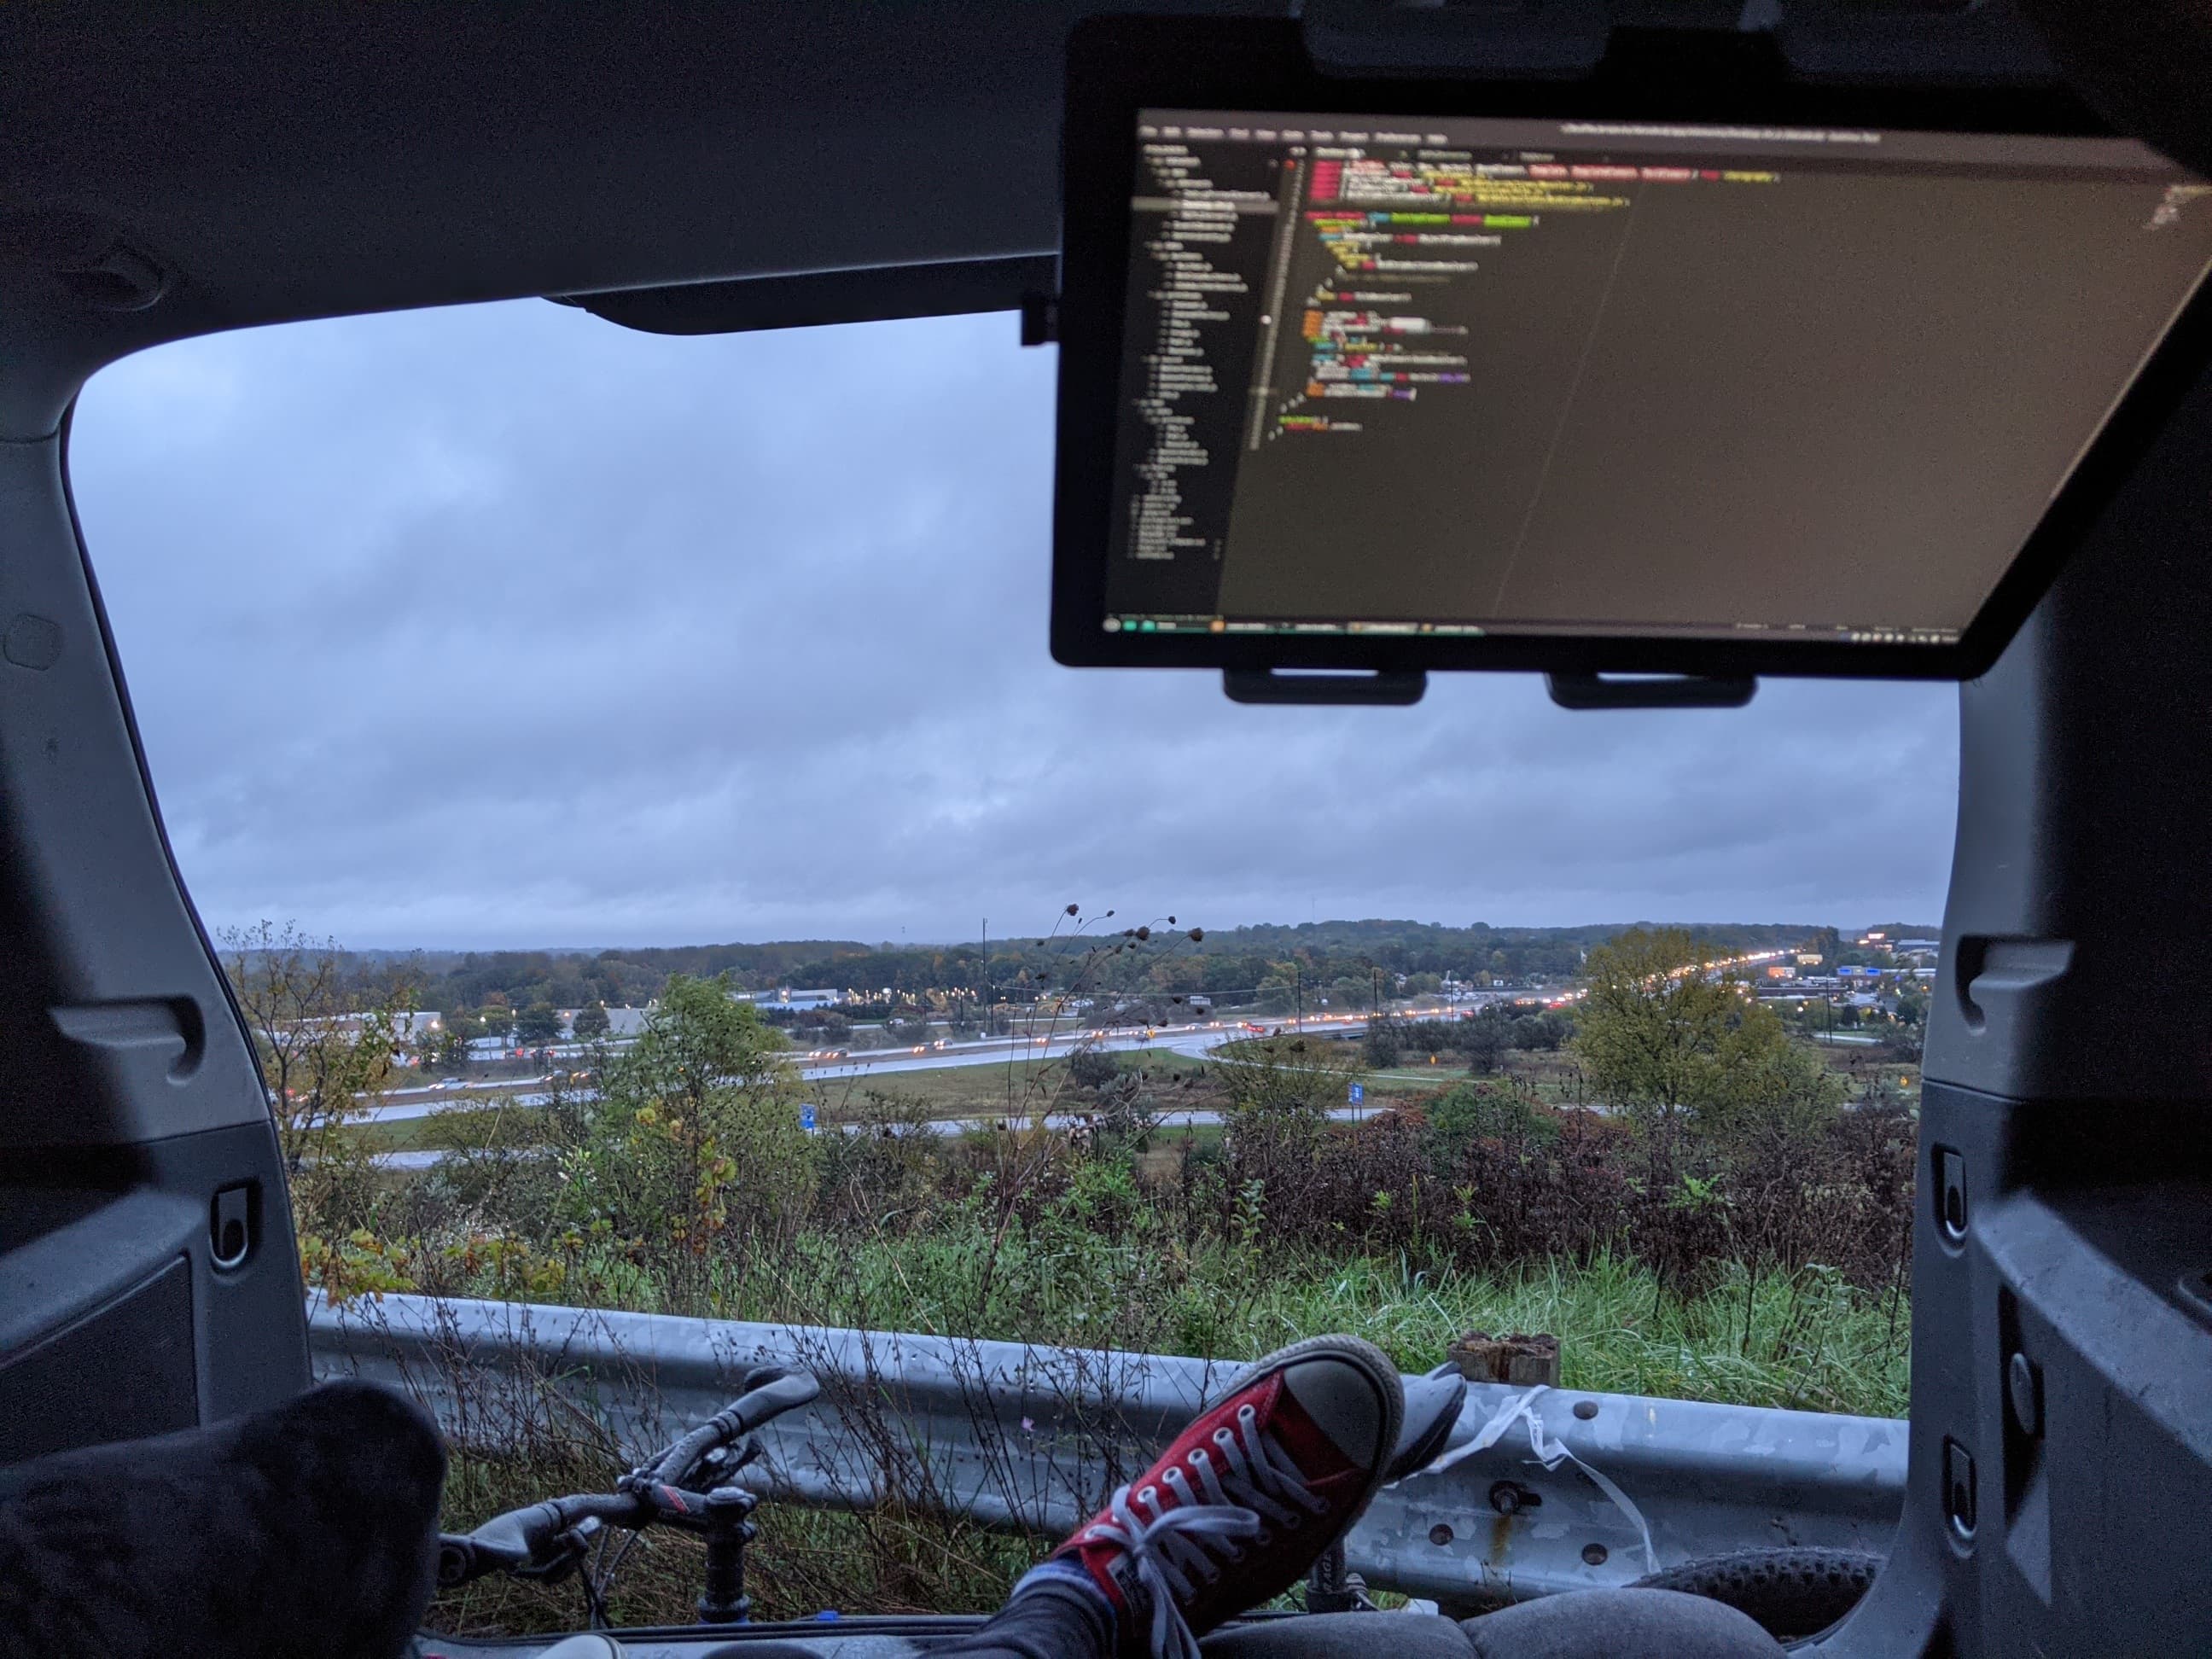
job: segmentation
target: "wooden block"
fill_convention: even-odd
[[[1558,1338],[1547,1334],[1513,1334],[1493,1337],[1480,1332],[1469,1332],[1456,1339],[1448,1349],[1448,1359],[1462,1375],[1472,1380],[1527,1385],[1559,1385],[1560,1349]]]

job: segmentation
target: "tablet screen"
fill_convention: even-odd
[[[1113,634],[1559,635],[1950,646],[1972,621],[2212,262],[2212,191],[2137,143],[2106,138],[1157,108],[1139,111],[1103,627]]]

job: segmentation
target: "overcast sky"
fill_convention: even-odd
[[[1541,925],[1643,918],[1865,923],[1940,917],[1954,820],[1956,692],[1942,687],[1768,684],[1746,711],[1572,714],[1553,708],[1533,676],[1445,676],[1414,710],[1249,709],[1226,702],[1216,676],[1064,671],[1047,653],[1053,353],[1019,349],[1010,315],[690,340],[640,335],[551,303],[530,301],[258,331],[166,347],[107,369],[84,393],[70,442],[74,488],[181,869],[211,927],[286,919],[356,945],[621,945],[805,937],[925,941],[1042,929],[1065,902],[1212,925],[1371,916]]]

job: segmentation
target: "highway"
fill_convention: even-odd
[[[1158,1049],[1199,1059],[1222,1043],[1254,1034],[1239,1025],[1157,1028],[1150,1039],[1139,1032],[1097,1036],[1079,1029],[1031,1038],[995,1038],[937,1046],[861,1051],[838,1061],[818,1060],[804,1054],[793,1056],[801,1079],[808,1081],[861,1081],[878,1077],[923,1071],[1063,1058],[1085,1045],[1111,1052]],[[493,1086],[466,1091],[417,1089],[389,1091],[357,1121],[387,1121],[421,1118],[442,1110],[487,1109],[501,1105],[543,1106],[550,1098],[539,1078],[517,1080],[503,1089]],[[1327,1027],[1316,1018],[1304,1028],[1315,1035],[1364,1035],[1364,1020]]]
[[[1079,1028],[898,1049],[869,1050],[830,1060],[817,1054],[795,1055],[803,1080],[854,1082],[918,1071],[1060,1059],[1086,1045],[1108,1052],[1158,1051],[1200,1060],[1223,1044],[1255,1035],[1255,1025],[1267,1033],[1341,1039],[1364,1036],[1369,1021],[1364,1015],[1316,1015],[1304,1020],[1212,1021],[1109,1034]],[[548,1077],[514,1079],[501,1086],[463,1091],[428,1087],[386,1091],[358,1121],[386,1122],[417,1119],[449,1110],[486,1110],[505,1106],[539,1108],[549,1103]],[[929,1133],[945,1134],[985,1133],[1011,1121],[1002,1115],[939,1119],[926,1125]],[[412,1150],[377,1153],[373,1161],[383,1169],[415,1170],[434,1167],[448,1155],[441,1150]],[[1194,1109],[1170,1114],[1163,1121],[1169,1127],[1218,1125],[1222,1115],[1212,1109]],[[1048,1127],[1066,1129],[1082,1121],[1082,1114],[1052,1113],[1046,1119]],[[1332,1121],[1357,1121],[1370,1109],[1345,1105],[1329,1112]],[[1458,1008],[1395,1016],[1410,1021],[1449,1018],[1463,1011]],[[1512,993],[1482,994],[1475,1006],[1515,1000]],[[833,1126],[852,1133],[857,1126]]]
[[[818,1053],[791,1055],[803,1080],[859,1082],[906,1073],[1006,1062],[1060,1059],[1085,1045],[1108,1052],[1160,1051],[1200,1060],[1222,1044],[1255,1035],[1243,1021],[1221,1020],[1100,1036],[1075,1026],[1043,1033],[851,1053],[836,1060],[821,1058]],[[463,1091],[422,1087],[386,1091],[356,1121],[376,1122],[417,1119],[448,1109],[484,1109],[504,1105],[538,1107],[548,1103],[544,1078],[529,1078]],[[1293,1018],[1254,1021],[1267,1032],[1338,1038],[1363,1036],[1368,1026],[1365,1015],[1316,1015],[1300,1022]],[[1410,1021],[1454,1017],[1456,1010],[1395,1016]],[[1487,994],[1483,1001],[1511,1000],[1510,993]]]
[[[1156,1052],[1202,1060],[1224,1044],[1259,1035],[1306,1035],[1334,1040],[1364,1036],[1368,1016],[1322,1014],[1304,1018],[1224,1019],[1109,1033],[1069,1024],[1038,1032],[896,1048],[786,1054],[805,1082],[854,1084],[916,1072],[1060,1060],[1085,1047],[1105,1052]],[[550,1076],[508,1079],[457,1089],[432,1085],[384,1091],[356,1121],[387,1122],[420,1119],[447,1111],[483,1111],[504,1107],[539,1108],[550,1103]],[[1476,994],[1470,1002],[1446,1009],[1395,1014],[1402,1021],[1447,1020],[1486,1005],[1521,1001],[1528,994],[1501,991]],[[1001,1116],[970,1116],[938,1120],[927,1125],[932,1133],[954,1134],[987,1132],[1006,1122]],[[430,1168],[446,1155],[437,1151],[410,1151],[380,1153],[374,1161],[386,1168]],[[1221,1121],[1218,1112],[1194,1109],[1167,1118],[1170,1126],[1202,1127]],[[1708,971],[1753,966],[1785,953],[1758,951],[1708,964]],[[1050,1127],[1067,1128],[1081,1121],[1080,1114],[1054,1113],[1046,1119]],[[1825,1036],[1827,1042],[1870,1044],[1876,1039],[1857,1034]],[[1344,1107],[1329,1114],[1336,1121],[1351,1121],[1363,1115],[1362,1109]]]

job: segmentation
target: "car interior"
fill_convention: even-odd
[[[2212,1645],[2212,1571],[2190,1565],[2212,1492],[2212,954],[2203,866],[2212,817],[2212,564],[2204,550],[2212,484],[2212,212],[2191,168],[2212,166],[2212,28],[2179,1],[2093,8],[1988,0],[1370,0],[720,4],[419,4],[20,6],[0,9],[0,1466],[216,1423],[291,1401],[313,1380],[282,1160],[251,1039],[168,844],[69,481],[71,409],[97,370],[167,341],[281,322],[532,296],[671,336],[993,311],[1060,355],[1052,601],[1033,647],[1080,672],[1216,672],[1239,700],[1407,703],[1443,672],[1541,672],[1569,707],[1737,706],[1773,675],[1957,681],[1961,722],[1957,832],[1920,1103],[1906,1496],[1885,1564],[1848,1616],[1796,1650],[1848,1656],[2192,1652]],[[1617,394],[1548,415],[1491,385],[1458,323],[1467,272],[1550,239],[1598,295],[1531,322],[1522,390],[1613,364]],[[891,1654],[920,1650],[954,1626],[920,1617],[626,1634],[629,1653]],[[1426,422],[1479,401],[1515,536],[1464,562],[1424,487],[1465,464]],[[1606,483],[1738,428],[1730,399],[1761,402],[1778,483],[1760,499]],[[1838,282],[1828,360],[1767,300],[1832,258],[1838,214],[1895,267],[1880,304]],[[1374,1614],[1255,1620],[1207,1650],[1317,1655],[1373,1643]],[[1838,366],[1911,356],[1925,372],[1917,404]],[[1933,178],[1942,215],[1887,243],[1880,233]],[[1666,191],[1698,218],[1659,253]],[[2077,191],[2030,223],[2008,191]],[[1845,617],[1836,573],[1887,608]],[[521,1638],[422,1651],[542,1651]],[[1634,204],[1642,249],[1607,228]],[[1553,420],[1548,453],[1513,445]]]

